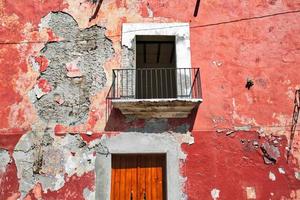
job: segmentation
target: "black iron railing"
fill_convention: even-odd
[[[140,69],[113,69],[112,85],[107,96],[107,99],[167,99],[178,98],[201,99],[202,97],[200,76],[200,72],[199,68],[144,68]]]
[[[136,69],[114,69],[112,75],[112,84],[107,96],[107,113],[109,113],[111,109],[111,100],[114,99],[160,99],[202,99],[202,95],[200,75],[200,68],[138,68]]]

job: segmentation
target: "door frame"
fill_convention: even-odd
[[[171,134],[167,133],[160,134],[148,133],[129,133],[125,132],[113,137],[105,137],[101,139],[102,144],[107,147],[109,154],[105,154],[97,153],[96,158],[95,168],[96,174],[96,187],[95,200],[110,200],[111,186],[111,162],[112,154],[128,154],[135,153],[133,154],[159,153],[166,154],[166,200],[180,200],[185,198],[184,189],[183,187],[185,179],[181,176],[180,171],[180,160],[185,159],[185,154],[181,150],[180,144]]]
[[[162,178],[161,192],[162,190],[162,199],[164,200],[168,199],[166,197],[166,154],[157,153],[153,154],[154,153],[148,154],[150,153],[144,154],[138,154],[134,153],[130,154],[125,154],[121,153],[123,154],[111,154],[112,156],[112,170],[114,170],[113,168],[114,162],[118,162],[117,166],[118,165],[122,164],[126,160],[122,160],[123,156],[128,158],[129,156],[133,156],[130,158],[132,158],[136,157],[135,164],[135,166],[131,166],[137,169],[136,170],[136,185],[137,183],[136,188],[137,189],[134,194],[138,196],[139,196],[140,188],[139,190],[140,185],[138,184],[140,181],[139,177],[144,163],[144,166],[146,166],[150,163],[144,160],[149,158],[149,156],[153,157],[157,157],[156,158],[155,162],[159,161],[157,159],[161,161],[159,165],[162,169],[161,180]],[[151,191],[149,194],[147,191],[149,188],[146,187],[146,194],[151,196],[152,195]],[[127,173],[126,170],[131,170],[131,168],[129,168],[125,167],[125,174]],[[150,168],[152,174],[152,169],[149,165],[147,168],[149,169]],[[112,174],[111,178],[112,182],[114,178]],[[152,178],[150,174],[150,178],[153,182],[153,176]],[[125,193],[129,195],[126,190],[125,189]],[[118,179],[119,181],[122,179]],[[152,185],[152,181],[151,183],[151,187]],[[111,194],[112,196],[112,192],[111,190]],[[116,159],[119,158],[119,160]],[[147,198],[148,200],[148,195]],[[136,198],[139,199],[141,198]],[[128,200],[130,199],[125,199]]]

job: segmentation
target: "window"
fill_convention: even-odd
[[[169,98],[177,98],[176,72],[176,61],[175,40],[175,36],[136,36],[136,98],[139,99]]]
[[[113,69],[112,76],[112,84],[107,96],[107,117],[113,108],[119,109],[124,115],[131,116],[135,116],[139,118],[186,118],[194,108],[199,106],[202,101],[202,96],[200,76],[200,71],[198,67],[191,67],[190,43],[189,23],[124,23],[122,27],[122,66],[118,69]]]

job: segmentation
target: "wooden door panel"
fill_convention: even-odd
[[[146,186],[145,182],[146,174],[146,169],[144,165],[145,165],[145,157],[143,156],[138,156],[138,181],[137,179],[138,183],[138,200],[144,200],[144,196],[146,192]]]
[[[112,162],[111,185],[111,200],[164,200],[165,186],[165,155],[157,154],[150,155],[150,154],[145,155],[141,154],[117,155],[112,155]]]
[[[120,157],[115,157],[115,158],[112,162],[114,174],[114,179],[113,184],[114,188],[112,190],[113,193],[112,194],[113,200],[117,200],[119,198],[120,194]]]
[[[151,155],[150,154],[146,160],[146,164],[145,162],[146,166],[145,171],[146,175],[145,178],[146,194],[147,200],[152,200],[152,184],[151,180],[152,174],[152,162],[153,156]]]
[[[131,174],[131,186],[132,198],[133,196],[132,200],[136,200],[138,196],[137,192],[138,190],[138,183],[137,179],[138,173],[137,167],[138,163],[138,159],[137,155],[133,155],[132,158],[131,165],[132,163]]]
[[[132,177],[132,173],[131,175],[132,171],[132,167],[130,166],[132,161],[132,157],[127,155],[126,156],[127,161],[126,163],[125,180],[126,184],[125,182],[125,193],[124,197],[125,200],[129,200],[130,198],[131,193],[131,189],[132,185],[131,187],[132,181],[131,182]]]
[[[126,179],[126,156],[121,156],[120,159],[120,170],[119,168],[120,172],[120,193],[119,200],[125,200],[126,193],[125,190],[127,180]]]

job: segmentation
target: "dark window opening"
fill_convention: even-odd
[[[136,98],[139,99],[171,98],[177,98],[176,70],[176,53],[175,36],[136,36]]]

